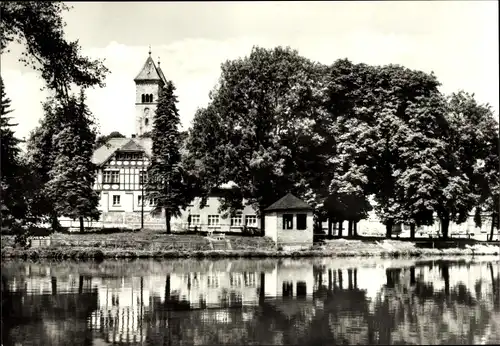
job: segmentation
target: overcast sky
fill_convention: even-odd
[[[253,45],[268,47],[283,45],[297,49],[301,55],[328,64],[340,58],[347,58],[356,63],[381,64],[395,63],[427,72],[433,71],[442,83],[442,91],[448,93],[462,89],[476,94],[478,100],[492,105],[498,118],[499,92],[498,1],[461,1],[313,2],[154,2],[112,2],[70,3],[74,8],[64,15],[67,22],[66,33],[68,40],[79,39],[84,54],[95,58],[106,59],[105,64],[111,71],[104,88],[89,91],[88,98],[89,107],[100,123],[100,131],[105,134],[116,130],[128,136],[134,132],[135,103],[135,86],[133,81],[148,55],[148,45],[152,45],[152,55],[156,62],[161,56],[161,66],[167,78],[172,80],[177,88],[179,110],[184,128],[189,127],[196,109],[207,104],[209,91],[213,88],[220,73],[220,65],[223,61],[247,55]],[[12,52],[1,55],[1,73],[14,110],[13,114],[19,124],[16,132],[19,137],[27,136],[42,116],[42,103],[48,94],[40,90],[44,83],[37,73],[17,62],[21,47],[10,46]]]

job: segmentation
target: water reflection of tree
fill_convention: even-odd
[[[422,277],[416,278],[411,274],[415,269],[410,269],[409,287],[414,294],[407,295],[408,285],[403,282],[395,283],[393,278],[395,273],[387,273],[388,281],[384,291],[384,299],[377,299],[375,310],[381,312],[385,317],[385,321],[391,320],[387,316],[394,316],[396,324],[380,333],[382,343],[389,343],[393,341],[397,343],[407,342],[424,344],[433,343],[473,343],[475,339],[482,335],[491,318],[489,301],[482,299],[480,294],[477,300],[472,296],[470,290],[462,282],[450,288],[450,274],[448,262],[437,262],[444,284],[444,290],[435,290],[432,284],[425,281]],[[389,329],[394,336],[392,341],[389,337]],[[384,316],[380,316],[375,320],[380,321]]]
[[[51,294],[38,294],[26,291],[25,278],[21,278],[20,286],[25,288],[14,291],[5,290],[1,293],[7,304],[2,307],[2,345],[24,344],[28,339],[31,345],[69,345],[73,344],[84,345],[92,345],[92,335],[87,326],[87,321],[91,314],[97,307],[97,292],[90,290],[74,293],[57,291],[58,281],[56,277],[51,277]],[[8,281],[6,277],[3,284],[8,287]]]

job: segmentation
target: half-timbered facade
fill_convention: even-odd
[[[99,209],[102,213],[98,227],[113,227],[140,228],[142,218],[144,227],[154,228],[165,227],[165,221],[162,213],[156,215],[152,214],[156,201],[146,198],[145,185],[147,177],[147,169],[151,156],[152,138],[112,138],[94,152],[93,163],[98,166],[94,188],[100,195]],[[228,185],[220,187],[219,192],[208,197],[207,204],[202,207],[200,198],[195,198],[179,217],[172,220],[174,230],[189,229],[220,231],[241,231],[243,226],[259,228],[260,224],[256,211],[248,205],[234,216],[225,215],[219,211],[220,204],[219,199],[224,190],[232,187]]]
[[[149,162],[151,143],[151,138],[145,138],[139,139],[133,138],[112,138],[107,144],[97,150],[94,155],[94,163],[98,165],[96,180],[94,189],[100,193],[100,206],[102,211],[109,212],[131,212],[145,210],[149,212],[156,202],[152,200],[143,200],[147,169]]]

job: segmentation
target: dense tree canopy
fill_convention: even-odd
[[[498,125],[488,107],[476,104],[472,95],[457,93],[447,100],[438,89],[440,84],[434,75],[396,65],[376,66],[352,63],[344,58],[328,66],[315,63],[286,48],[266,49],[255,47],[247,57],[226,62],[222,66],[219,83],[212,92],[209,105],[196,113],[190,133],[188,148],[192,164],[206,192],[228,181],[235,181],[238,191],[225,197],[224,206],[231,209],[241,208],[243,199],[261,210],[287,192],[294,192],[317,208],[315,212],[334,221],[360,221],[374,207],[377,215],[386,226],[390,238],[394,224],[408,223],[414,237],[416,227],[434,223],[436,217],[441,221],[443,237],[447,237],[450,221],[462,223],[478,205],[498,219],[494,211],[498,201]],[[369,195],[374,197],[375,205],[369,203]]]
[[[82,90],[79,98],[72,96],[66,105],[56,105],[56,112],[60,112],[63,126],[52,138],[52,147],[54,151],[54,162],[49,172],[49,180],[46,186],[47,195],[54,203],[55,211],[60,215],[80,220],[80,232],[84,231],[83,219],[99,220],[99,212],[97,208],[99,201],[98,193],[93,188],[95,177],[95,165],[91,162],[96,135],[91,115],[85,103],[85,97]]]
[[[109,139],[114,138],[125,138],[125,136],[119,132],[117,131],[113,131],[107,135],[102,135],[97,137],[95,144],[95,148],[98,148],[107,143]]]
[[[64,37],[64,22],[61,15],[70,8],[61,2],[49,1],[9,1],[0,3],[0,11],[2,18],[2,34],[0,40],[0,52],[4,53],[10,43],[15,42],[22,44],[26,49],[20,58],[21,61],[39,71],[48,88],[56,92],[59,97],[63,97],[66,101],[69,97],[69,88],[73,85],[86,88],[97,85],[102,86],[105,77],[108,72],[107,68],[98,60],[91,60],[81,55],[81,50],[78,41],[68,42]]]
[[[213,91],[210,105],[206,108],[199,110],[194,119],[188,149],[197,160],[202,170],[201,176],[209,190],[231,180],[239,187],[239,196],[230,203],[233,208],[241,207],[242,198],[259,209],[269,205],[290,191],[304,196],[313,180],[309,177],[315,173],[315,165],[322,161],[314,158],[319,155],[316,148],[320,143],[313,130],[321,112],[321,68],[316,64],[298,55],[296,51],[279,47],[271,50],[255,47],[247,58],[224,62],[218,87]]]

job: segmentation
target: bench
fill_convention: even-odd
[[[211,230],[207,232],[207,237],[214,240],[225,240],[225,233],[219,234],[214,235],[214,231],[212,230]]]

